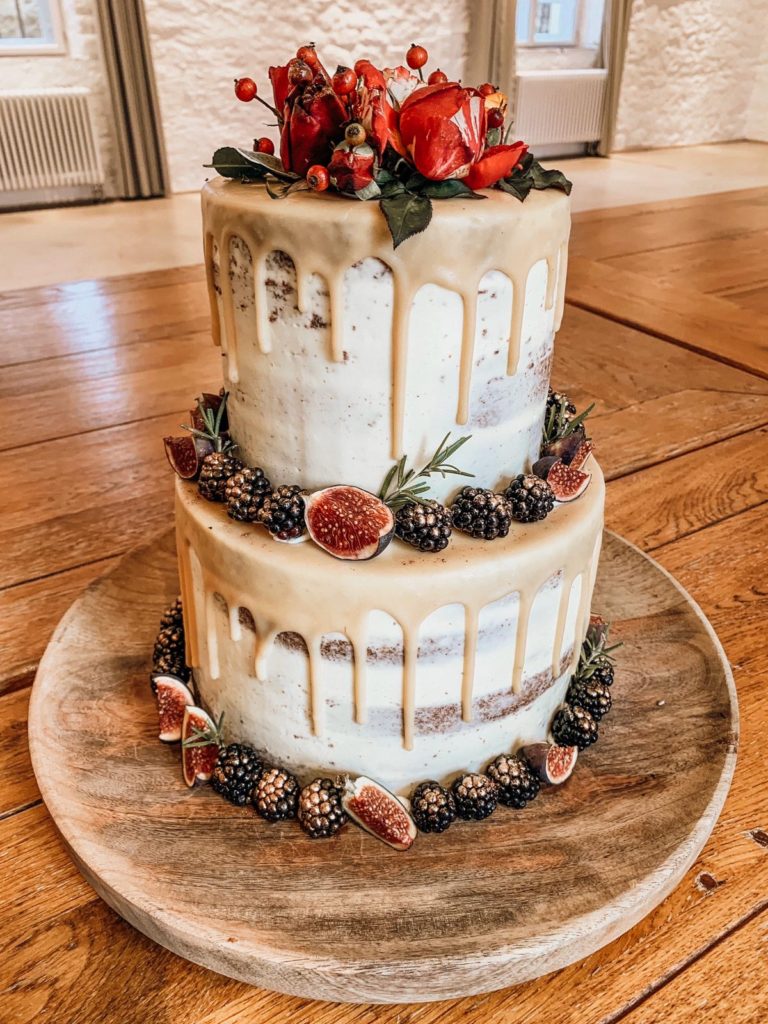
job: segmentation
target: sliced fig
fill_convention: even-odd
[[[542,445],[540,453],[542,457],[547,456],[554,456],[569,465],[582,443],[586,440],[586,434],[583,426],[579,425],[570,433],[566,436]]]
[[[156,695],[159,723],[159,739],[164,742],[176,742],[181,739],[185,708],[194,705],[194,698],[190,690],[184,682],[176,676],[169,674],[153,674],[152,679],[152,687]]]
[[[578,754],[578,746],[562,746],[545,742],[541,742],[523,748],[521,752],[533,770],[542,781],[554,785],[560,784],[567,780],[572,773],[576,763]]]
[[[366,560],[376,557],[388,546],[394,535],[395,521],[393,512],[383,501],[371,493],[355,486],[337,485],[313,493],[306,498],[305,519],[311,539],[328,553],[339,559],[352,560]]]
[[[550,469],[560,460],[555,456],[544,456],[536,461],[532,467],[532,471],[534,474],[542,479],[546,480]]]
[[[378,783],[363,775],[353,781],[348,779],[345,783],[342,801],[344,809],[352,820],[369,833],[396,850],[403,851],[409,849],[417,835],[416,825],[411,815],[400,799]]]
[[[578,470],[582,470],[588,458],[594,449],[594,444],[591,439],[585,439],[580,445],[569,464],[572,469]]]
[[[558,460],[549,471],[546,479],[557,501],[562,503],[573,501],[584,493],[591,480],[591,473],[576,469]]]
[[[190,480],[195,479],[198,475],[204,458],[215,450],[212,442],[200,437],[189,435],[178,437],[167,437],[163,439],[166,455],[171,466],[180,478]]]
[[[220,729],[221,721],[217,724],[204,709],[194,706],[185,706],[182,727],[182,759],[183,775],[187,786],[192,787],[198,782],[205,782],[209,780],[218,758],[220,743]]]
[[[203,393],[199,396],[197,408],[190,410],[191,423],[194,429],[205,431],[206,427],[203,411],[209,411],[215,419],[223,402],[227,396],[223,389],[217,394]],[[227,432],[229,427],[226,402],[219,425],[220,432]]]

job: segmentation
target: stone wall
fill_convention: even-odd
[[[266,0],[227,0],[226,4],[204,0],[145,0],[172,190],[198,189],[207,173],[203,168],[217,146],[224,144],[250,145],[254,136],[268,134],[277,139],[276,129],[267,127],[271,115],[255,101],[245,106],[233,97],[233,78],[245,75],[255,78],[261,93],[271,100],[267,69],[270,64],[285,63],[302,42],[314,41],[328,69],[366,55],[389,65],[403,63],[405,50],[413,40],[427,45],[432,56],[430,67],[442,66],[451,74],[462,75],[467,47],[468,2],[423,0],[418,4],[405,4],[390,0],[325,0],[309,3],[279,4]]]
[[[754,97],[761,60],[763,81],[762,89],[763,131],[766,117],[766,33],[768,29],[768,4],[763,0],[634,0],[618,115],[616,149],[664,147],[743,139],[755,130],[752,126],[760,120],[759,103]]]

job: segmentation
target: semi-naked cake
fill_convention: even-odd
[[[549,388],[555,335],[563,312],[570,215],[566,179],[539,166],[522,145],[501,142],[504,100],[490,85],[470,90],[431,75],[427,85],[405,68],[382,73],[364,60],[329,77],[307,46],[287,67],[270,69],[282,131],[280,160],[265,139],[249,150],[219,149],[212,164],[221,172],[202,189],[204,249],[214,342],[222,347],[222,395],[203,397],[195,414],[192,465],[181,439],[165,439],[177,479],[176,524],[186,651],[198,703],[221,727],[222,738],[299,777],[365,776],[402,795],[427,778],[448,786],[459,773],[479,773],[496,755],[546,743],[578,664],[588,627],[603,524],[604,485],[583,421],[565,395]],[[301,128],[315,113],[323,131],[306,141]],[[244,78],[235,85],[240,99],[252,99],[257,86]],[[578,743],[580,722],[559,737]]]

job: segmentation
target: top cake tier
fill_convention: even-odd
[[[306,191],[275,202],[261,185],[216,179],[203,188],[205,250],[214,339],[223,350],[232,434],[246,463],[262,466],[274,483],[300,483],[308,489],[349,482],[376,492],[392,460],[406,453],[417,465],[426,462],[445,433],[474,435],[462,450],[462,468],[474,473],[477,486],[497,487],[538,457],[555,334],[562,316],[570,219],[568,198],[559,191],[532,192],[524,204],[499,191],[485,191],[483,201],[456,198],[436,204],[429,228],[395,248],[377,205]],[[442,500],[457,487],[455,478],[434,481],[433,495]]]

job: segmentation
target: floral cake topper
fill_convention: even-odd
[[[396,246],[427,227],[432,215],[432,199],[483,199],[480,189],[497,188],[523,201],[532,189],[557,188],[570,194],[571,184],[560,171],[543,169],[522,141],[509,142],[513,125],[507,123],[507,97],[489,82],[474,88],[450,80],[439,68],[423,78],[428,52],[414,43],[406,54],[406,66],[380,70],[370,60],[359,59],[352,68],[340,66],[332,76],[324,69],[313,44],[300,47],[288,64],[269,68],[274,104],[262,99],[252,78],[235,80],[235,96],[246,103],[257,99],[275,115],[280,132],[279,158],[269,137],[256,139],[252,150],[224,147],[215,151],[211,165],[220,175],[245,181],[263,181],[272,198],[283,198],[300,190],[331,191],[360,200],[378,200]]]

